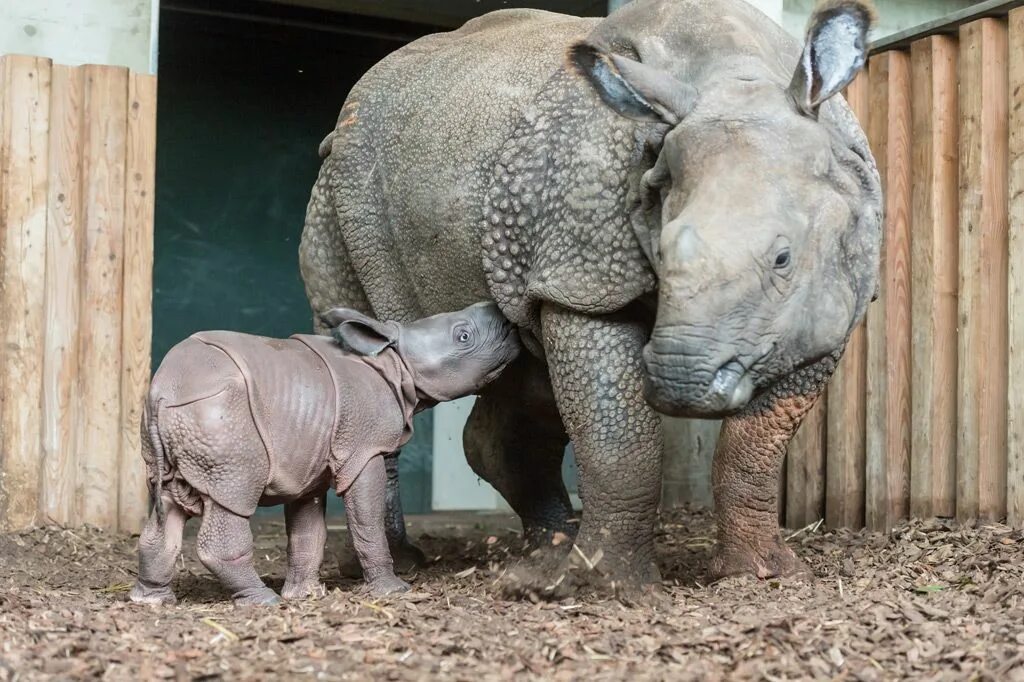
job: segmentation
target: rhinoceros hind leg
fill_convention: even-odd
[[[325,517],[326,495],[321,494],[316,496],[294,501],[285,505],[285,515],[288,540],[288,565],[287,576],[281,594],[286,599],[299,599],[312,596],[323,596],[324,588],[319,579],[319,571],[322,563],[326,538],[326,526]]]
[[[163,519],[159,518],[156,508],[152,510],[139,538],[139,571],[138,578],[129,596],[131,602],[154,605],[168,605],[176,603],[176,598],[170,586],[174,574],[175,564],[180,553],[184,525],[188,518],[185,512],[172,498],[170,494],[164,493],[161,498],[165,514]]]
[[[253,561],[253,538],[248,518],[237,515],[208,498],[204,498],[204,511],[202,524],[197,539],[197,549],[201,561],[220,581],[231,592],[236,605],[271,605],[279,602],[280,598],[262,582],[255,569]]]
[[[552,547],[553,540],[561,547],[556,553],[562,554],[572,545],[567,541],[575,536],[578,526],[562,479],[561,468],[568,439],[557,409],[544,366],[532,357],[524,357],[504,372],[475,402],[464,433],[464,449],[471,468],[498,490],[521,519],[527,545],[534,549]],[[557,534],[566,536],[560,543]]]

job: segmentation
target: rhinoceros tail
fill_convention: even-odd
[[[147,414],[148,436],[154,460],[155,480],[151,490],[151,505],[156,511],[161,522],[165,520],[165,512],[162,501],[165,452],[159,429],[159,416],[163,401],[158,399],[151,414]]]
[[[318,154],[320,159],[326,159],[331,154],[333,143],[337,133],[337,130],[330,132],[321,142],[318,148]]]

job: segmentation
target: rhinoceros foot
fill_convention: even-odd
[[[129,595],[129,599],[134,603],[156,606],[163,605],[173,605],[177,602],[176,597],[169,586],[154,587],[146,585],[143,581],[137,581],[133,587]]]
[[[269,588],[264,587],[244,590],[234,595],[234,604],[237,606],[272,606],[281,603],[281,597]]]
[[[738,544],[720,545],[710,563],[709,572],[711,578],[716,580],[732,576],[749,575],[762,579],[781,577],[797,577],[805,579],[813,579],[813,574],[809,567],[787,546],[780,536],[773,540],[758,546]]]
[[[379,577],[368,583],[365,589],[368,594],[372,596],[382,596],[409,591],[411,586],[403,580],[392,574],[387,574]]]
[[[317,579],[313,579],[305,582],[294,584],[286,583],[283,587],[280,596],[287,600],[299,600],[309,598],[319,598],[324,596],[326,592],[325,586]]]
[[[504,595],[511,598],[526,598],[532,600],[559,600],[579,594],[610,595],[625,601],[639,603],[660,602],[663,596],[660,587],[660,573],[652,562],[638,561],[636,557],[621,556],[599,548],[589,552],[578,545],[572,545],[568,553],[545,550],[532,552],[529,556],[508,571],[497,585]]]
[[[418,547],[406,541],[398,546],[391,546],[391,552],[394,564],[394,571],[399,574],[407,574],[427,564],[426,556]],[[339,570],[342,577],[357,579],[363,576],[362,568],[357,556],[351,546],[347,546],[339,561]]]

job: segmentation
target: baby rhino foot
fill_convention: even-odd
[[[380,576],[368,582],[366,589],[369,594],[373,596],[383,596],[391,594],[405,592],[410,590],[410,585],[392,573]]]
[[[393,559],[395,572],[399,574],[409,573],[427,564],[427,560],[423,552],[415,545],[406,541],[401,544],[389,547]],[[339,570],[342,577],[358,579],[364,575],[357,555],[350,547],[339,561]]]
[[[281,599],[274,591],[266,587],[249,589],[239,592],[234,595],[234,602],[236,606],[272,606],[280,603]]]
[[[176,598],[169,586],[156,587],[148,586],[141,580],[138,580],[133,587],[128,598],[134,603],[150,605],[174,605],[176,602]]]
[[[282,589],[281,596],[287,600],[298,600],[308,598],[316,598],[323,597],[326,592],[325,586],[318,579],[308,580],[308,581],[296,584],[286,583]]]

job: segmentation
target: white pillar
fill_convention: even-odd
[[[128,67],[140,73],[155,73],[157,65],[157,32],[159,0],[0,0],[0,54],[21,54],[51,58],[56,63],[75,66],[87,63]]]

